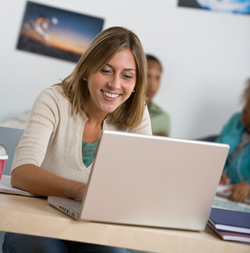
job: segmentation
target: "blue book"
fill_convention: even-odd
[[[227,231],[241,233],[250,234],[250,213],[237,211],[233,210],[222,209],[216,208],[212,208],[211,211],[209,219],[210,224],[217,230]]]
[[[235,232],[226,231],[218,230],[213,227],[209,221],[208,224],[220,237],[224,240],[236,241],[250,243],[250,234],[241,233]]]

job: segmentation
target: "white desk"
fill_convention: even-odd
[[[4,231],[63,239],[91,243],[98,244],[121,247],[138,250],[156,252],[169,252],[173,253],[182,252],[196,252],[209,253],[214,252],[239,253],[241,252],[250,253],[250,245],[242,243],[222,241],[208,226],[203,232],[195,232],[141,227],[118,225],[105,224],[89,222],[82,222],[76,221],[59,211],[49,205],[45,199],[36,198],[4,194],[0,194],[0,231]]]

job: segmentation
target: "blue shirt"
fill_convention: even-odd
[[[242,181],[247,181],[250,185],[250,142],[233,160],[229,162],[227,158],[224,169],[224,173],[231,179],[231,184],[236,184]],[[227,143],[230,147],[228,157],[232,153],[241,141],[243,135],[245,131],[245,128],[242,123],[241,118],[241,113],[235,113],[223,128],[223,129],[220,135],[216,140],[216,142],[221,143]]]

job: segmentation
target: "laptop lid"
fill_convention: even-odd
[[[19,129],[7,127],[4,127],[0,126],[0,145],[4,147],[7,155],[8,155],[8,159],[5,164],[3,174],[6,175],[10,175],[12,165],[15,153],[16,147],[17,147],[24,132],[24,130],[23,129]]]
[[[114,131],[102,130],[92,170],[83,200],[79,218],[82,220],[133,225],[158,227],[197,230],[203,230],[207,223],[216,189],[220,179],[229,148],[228,145],[206,142],[185,140],[170,138],[126,133]]]

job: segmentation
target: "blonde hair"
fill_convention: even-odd
[[[250,100],[250,78],[248,78],[245,83],[245,87],[241,96],[241,101],[245,106]]]
[[[83,79],[88,77],[91,73],[95,73],[101,70],[113,57],[116,53],[125,49],[129,49],[133,54],[136,66],[136,82],[134,90],[130,97],[114,111],[109,114],[111,123],[120,123],[132,129],[136,127],[141,123],[143,116],[145,104],[145,91],[147,72],[147,64],[146,59],[142,45],[135,33],[123,27],[112,27],[103,31],[96,36],[85,53],[81,57],[72,73],[62,81],[63,82],[57,85],[63,85],[64,95],[71,101],[72,107],[72,113],[77,114],[79,111],[81,114],[81,109],[85,110],[90,95],[88,87],[88,83]]]

